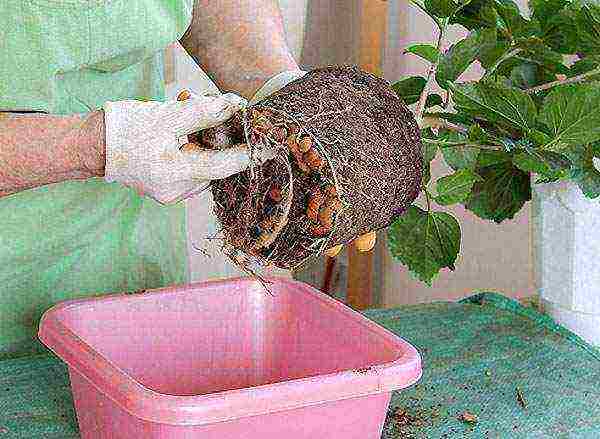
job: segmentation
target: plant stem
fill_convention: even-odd
[[[438,56],[436,62],[430,65],[425,86],[420,96],[418,104],[416,108],[415,115],[418,125],[421,126],[422,122],[422,117],[433,79],[435,75],[442,56],[442,44],[444,40],[446,31],[448,27],[449,18],[446,18],[441,25],[436,46],[438,50]]]
[[[468,134],[468,129],[464,127],[447,121],[447,120],[439,118],[432,116],[424,116],[422,122],[424,126],[422,128],[430,127],[438,129],[442,128],[443,129],[447,129],[451,131],[455,131],[464,134]],[[426,122],[429,122],[426,127]]]
[[[426,198],[427,208],[428,213],[431,212],[431,201],[430,199],[431,195],[430,195],[426,185],[422,184],[422,189],[424,193]]]
[[[534,94],[538,92],[550,89],[557,86],[562,85],[571,84],[585,81],[589,77],[600,73],[600,67],[597,68],[582,74],[569,78],[555,81],[533,87],[529,89],[523,90],[528,94]]]
[[[449,146],[447,147],[456,146],[466,146],[479,149],[486,150],[505,150],[501,146],[497,145],[489,145],[467,142],[454,142],[442,140],[439,140],[423,138],[422,142],[444,146]]]

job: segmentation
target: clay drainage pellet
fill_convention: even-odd
[[[384,228],[405,211],[418,195],[422,176],[422,153],[418,128],[412,114],[386,81],[355,67],[343,66],[316,69],[260,102],[245,109],[222,126],[203,131],[194,141],[206,147],[219,148],[242,143],[248,144],[255,164],[245,172],[211,183],[216,213],[222,229],[225,252],[238,264],[246,268],[255,263],[289,269],[295,268],[329,248],[351,241],[364,233]],[[262,157],[265,151],[274,151],[273,158],[260,162],[255,158]]]

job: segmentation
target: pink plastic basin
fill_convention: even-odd
[[[41,321],[39,334],[40,340],[68,364],[74,400],[82,438],[190,438],[213,439],[257,438],[268,439],[329,438],[340,439],[374,439],[380,437],[392,391],[414,384],[421,376],[420,356],[411,345],[354,311],[305,284],[285,279],[272,279],[271,296],[253,279],[236,279],[167,288],[136,295],[125,294],[62,302],[46,312]]]

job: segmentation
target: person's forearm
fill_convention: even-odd
[[[81,115],[59,116],[40,114],[0,113],[0,197],[36,187],[68,180],[89,178],[104,175],[105,159],[104,134],[104,117],[101,111]]]
[[[236,92],[249,99],[270,78],[280,72],[299,68],[286,43],[282,17],[277,0],[195,0],[193,19],[191,25],[182,39],[181,44],[222,91],[231,91]]]

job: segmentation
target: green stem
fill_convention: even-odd
[[[423,138],[422,142],[444,146],[450,147],[453,146],[466,146],[479,149],[486,150],[504,150],[502,146],[497,145],[489,144],[490,145],[467,142],[455,142],[440,140],[431,139]]]
[[[422,117],[433,79],[434,79],[436,72],[442,56],[442,47],[450,18],[445,18],[442,23],[439,33],[436,46],[438,51],[436,62],[431,64],[428,73],[425,86],[420,96],[420,98],[416,108],[415,115],[418,125],[421,126],[422,122]]]
[[[422,184],[422,189],[424,193],[426,198],[427,208],[428,213],[431,212],[431,195],[428,190],[426,186],[426,185]]]

